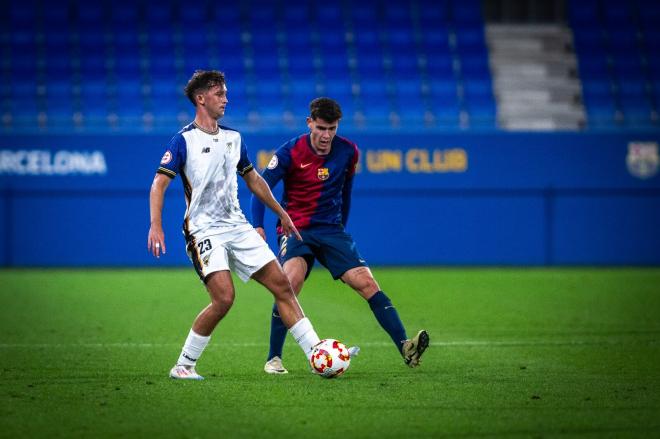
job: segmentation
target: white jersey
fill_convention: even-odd
[[[242,176],[253,169],[240,133],[227,127],[220,126],[216,132],[210,133],[191,122],[171,139],[157,172],[173,178],[179,173],[182,179],[187,207],[184,217],[183,231],[187,241],[193,241],[202,237],[252,228],[240,208],[238,194],[237,172]]]

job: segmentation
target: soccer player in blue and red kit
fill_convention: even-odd
[[[397,311],[388,297],[379,287],[364,259],[360,255],[352,238],[345,230],[350,208],[352,186],[359,153],[356,145],[347,139],[336,135],[342,113],[339,104],[332,99],[321,97],[310,102],[310,116],[306,119],[310,132],[299,136],[286,143],[278,149],[263,173],[263,177],[272,189],[282,179],[284,188],[281,204],[287,212],[302,236],[302,241],[291,239],[282,234],[283,230],[279,221],[277,229],[279,237],[279,258],[296,295],[298,295],[316,260],[327,268],[335,280],[340,279],[351,287],[367,301],[376,319],[392,339],[408,366],[415,367],[419,365],[421,356],[429,344],[429,334],[424,330],[419,331],[413,338],[409,339]],[[274,305],[271,323],[270,349],[264,369],[267,373],[276,374],[288,373],[281,363],[282,351],[287,331]],[[252,223],[259,234],[265,239],[264,223],[264,206],[256,197],[252,197]],[[357,349],[351,348],[353,356]]]

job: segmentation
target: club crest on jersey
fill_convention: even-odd
[[[273,156],[267,166],[268,169],[275,169],[278,165],[278,160],[277,155],[273,155]]]
[[[234,142],[227,142],[226,145],[227,149],[230,150],[232,149],[233,143]]]
[[[172,154],[168,149],[163,156],[160,163],[163,165],[165,165],[171,162],[172,158]]]
[[[329,168],[318,168],[317,175],[320,180],[327,180],[329,177]]]

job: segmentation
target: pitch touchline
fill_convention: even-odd
[[[573,340],[547,341],[497,341],[475,340],[466,340],[462,341],[447,341],[431,342],[430,346],[443,347],[508,347],[541,346],[564,346],[587,345],[608,345],[629,344],[631,340]],[[168,347],[175,346],[180,347],[180,343],[0,343],[0,349],[23,348],[70,348],[74,347],[83,348],[149,348]],[[265,342],[261,343],[225,343],[221,342],[209,345],[210,349],[214,346],[219,347],[264,347],[269,345]],[[391,346],[390,342],[365,342],[356,344],[362,347],[372,347]],[[656,339],[640,343],[649,344],[656,344]]]

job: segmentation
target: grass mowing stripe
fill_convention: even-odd
[[[630,344],[631,340],[572,340],[550,341],[546,340],[530,341],[496,341],[473,340],[469,341],[430,342],[430,347],[511,347],[534,346],[577,346],[590,345],[597,346]],[[56,343],[4,344],[0,343],[0,349],[27,348],[145,348],[180,347],[181,343]],[[209,344],[206,349],[220,349],[224,347],[241,348],[268,347],[268,343],[223,343],[219,344]],[[392,343],[382,342],[367,342],[359,345],[363,347],[390,347]],[[659,340],[638,340],[632,342],[644,344],[657,344]]]

